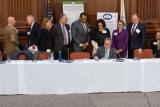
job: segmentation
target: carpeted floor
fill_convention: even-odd
[[[160,92],[155,92],[153,93],[108,93],[90,94],[78,94],[60,95],[20,95],[4,96],[0,96],[0,107],[160,107]]]

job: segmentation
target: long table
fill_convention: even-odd
[[[127,92],[138,91],[145,92],[160,91],[160,59],[155,59],[135,60],[127,59],[123,62],[117,62],[114,60],[103,60],[99,61],[91,60],[82,60],[74,61],[71,63],[61,63],[57,61],[35,61],[37,62],[29,61],[15,61],[7,62],[4,64],[0,64],[0,94],[58,94],[81,93],[86,93],[109,92]]]

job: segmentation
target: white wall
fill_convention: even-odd
[[[67,13],[68,19],[69,17],[68,24],[70,24],[71,26],[72,22],[73,22],[78,19],[81,12],[84,12],[84,5],[82,4],[76,4],[72,3],[74,4],[64,4],[63,7],[63,11],[66,15]]]

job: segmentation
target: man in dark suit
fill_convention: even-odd
[[[116,57],[116,53],[115,48],[114,50],[111,46],[112,44],[112,40],[110,38],[106,38],[104,41],[104,46],[103,47],[99,47],[96,54],[95,53],[94,57],[95,60],[104,59],[115,59]]]
[[[63,53],[62,54],[62,59],[66,59],[65,60],[69,59],[69,55],[70,43],[70,32],[69,34],[70,27],[67,23],[68,20],[67,15],[63,14],[60,15],[59,23],[54,25],[54,31],[55,29],[54,34],[54,46],[55,58],[57,61],[59,52]]]
[[[90,38],[89,31],[89,23],[87,21],[87,17],[86,13],[81,13],[79,18],[80,19],[72,23],[71,29],[71,33],[73,38],[73,51],[77,52],[81,52],[86,51],[86,49],[88,46]]]
[[[128,54],[129,56],[127,57],[132,58],[134,57],[134,50],[137,49],[138,49],[138,53],[141,54],[142,54],[144,47],[145,40],[146,36],[146,32],[145,27],[142,23],[139,22],[139,16],[137,14],[133,14],[135,15],[132,15],[132,23],[129,24],[127,28],[127,29],[129,33],[129,39]]]
[[[157,32],[156,35],[155,40],[153,40],[151,45],[152,47],[153,53],[156,58],[160,58],[160,53],[159,55],[160,51],[160,32]]]
[[[27,18],[27,23],[30,27],[28,33],[27,31],[27,35],[29,35],[29,46],[32,46],[33,48],[38,45],[37,44],[37,43],[40,33],[41,26],[36,22],[34,16],[30,15],[28,15]]]

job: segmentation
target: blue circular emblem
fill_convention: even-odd
[[[103,17],[103,19],[107,20],[111,20],[112,19],[112,15],[110,14],[104,14]]]

